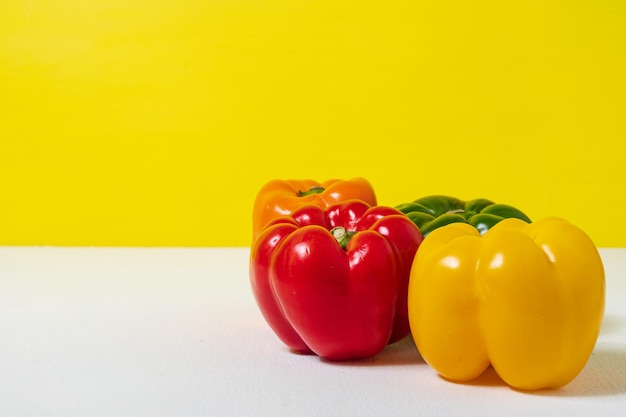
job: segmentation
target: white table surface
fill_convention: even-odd
[[[490,371],[472,384],[455,384],[439,378],[421,359],[410,338],[389,347],[372,360],[333,364],[312,356],[297,355],[286,350],[264,322],[250,292],[248,280],[248,248],[187,249],[179,248],[102,248],[0,247],[0,416],[178,416],[444,416],[448,415],[515,416],[626,416],[626,249],[601,249],[607,276],[607,299],[605,323],[595,349],[584,371],[570,384],[559,390],[528,394],[511,390]]]

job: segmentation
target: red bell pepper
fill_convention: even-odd
[[[254,296],[265,319],[276,334],[291,350],[299,352],[312,352],[328,360],[345,360],[371,357],[382,351],[387,344],[400,340],[409,334],[407,300],[408,282],[412,261],[423,238],[417,226],[397,209],[383,206],[371,206],[360,200],[349,200],[331,206],[325,209],[311,205],[301,206],[289,215],[272,220],[254,242],[250,255],[250,281]]]

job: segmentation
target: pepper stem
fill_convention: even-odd
[[[347,245],[351,238],[357,232],[349,231],[345,228],[341,226],[337,226],[330,231],[333,236],[340,245],[342,249],[346,249]]]
[[[325,189],[324,187],[320,186],[312,186],[309,190],[305,191],[298,191],[298,196],[303,197],[312,194],[317,194],[322,193]]]

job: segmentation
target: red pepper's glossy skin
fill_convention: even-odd
[[[362,201],[353,200],[336,204],[326,209],[315,206],[302,206],[290,215],[273,220],[259,236],[251,250],[250,269],[251,286],[258,304],[267,322],[281,340],[294,351],[311,352],[329,360],[342,360],[366,358],[376,355],[388,344],[400,340],[409,334],[407,300],[408,280],[413,259],[423,238],[417,226],[396,209],[382,206],[371,207]],[[329,231],[338,225],[355,232],[344,250]]]
[[[263,245],[256,245],[255,249],[252,253],[250,267],[250,279],[252,290],[258,305],[264,317],[279,338],[290,348],[295,351],[305,353],[311,351],[306,344],[285,318],[281,308],[270,285],[269,279],[270,269],[270,262],[273,252],[281,240],[299,227],[295,221],[292,223],[285,222],[270,229],[256,242],[263,242]]]

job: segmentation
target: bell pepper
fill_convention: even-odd
[[[518,219],[504,219],[481,237],[475,228],[465,223],[454,223],[433,231],[420,247],[412,266],[408,298],[410,326],[415,343],[424,360],[445,378],[454,381],[467,381],[476,378],[491,365],[504,382],[517,389],[530,390],[561,387],[572,381],[584,367],[595,345],[604,315],[605,295],[605,277],[601,258],[591,239],[580,229],[563,219],[547,218],[530,224]]]
[[[469,223],[483,234],[497,223],[506,218],[517,218],[530,223],[530,218],[517,208],[504,204],[497,204],[487,199],[481,198],[468,201],[464,201],[454,197],[443,195],[431,195],[416,200],[410,203],[401,204],[396,207],[410,218],[420,229],[425,237],[438,227],[457,222]]]
[[[312,204],[324,208],[341,201],[353,199],[359,199],[374,207],[377,203],[375,192],[370,182],[363,178],[354,178],[349,180],[332,179],[321,183],[311,180],[284,180],[276,179],[268,182],[259,190],[255,199],[253,209],[253,237],[255,238],[267,223],[274,218],[289,214],[298,207],[305,204]]]
[[[418,228],[399,211],[391,207],[371,206],[360,200],[348,200],[323,209],[314,205],[301,206],[288,216],[282,216],[271,221],[254,242],[250,255],[250,281],[253,294],[264,318],[282,342],[295,352],[311,352],[323,358],[334,361],[367,358],[378,354],[385,346],[409,335],[407,302],[408,282],[411,265],[422,238]]]

